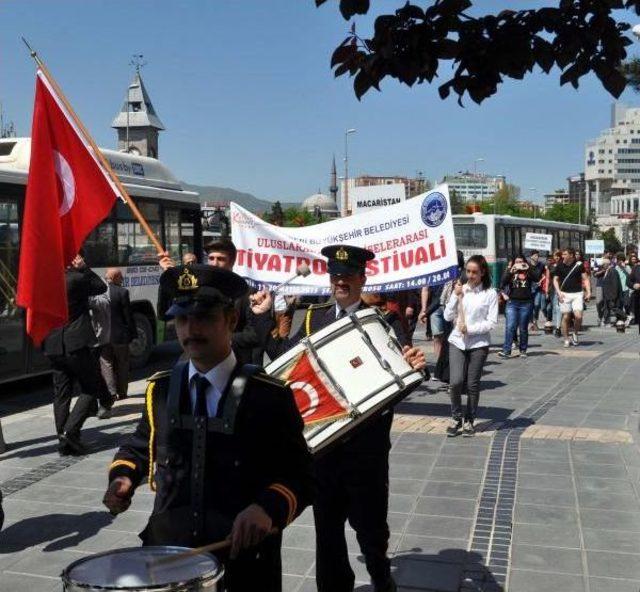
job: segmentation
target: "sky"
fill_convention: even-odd
[[[583,170],[584,144],[609,125],[612,98],[593,75],[583,78],[579,90],[559,86],[559,73],[530,75],[523,81],[507,81],[496,95],[477,107],[469,98],[462,109],[454,98],[441,101],[436,87],[448,78],[449,65],[441,66],[440,82],[408,88],[390,79],[358,101],[349,78],[334,78],[329,62],[333,50],[346,36],[350,24],[343,20],[333,0],[316,9],[314,0],[185,0],[172,2],[152,0],[3,0],[0,4],[0,98],[6,119],[14,121],[19,135],[30,135],[35,67],[19,37],[25,36],[40,54],[99,145],[115,149],[116,135],[110,124],[122,104],[133,70],[129,64],[132,54],[142,54],[148,63],[141,72],[152,101],[167,130],[161,134],[159,156],[178,178],[190,183],[230,187],[268,200],[299,201],[320,189],[327,192],[331,159],[335,155],[340,175],[343,167],[345,129],[357,129],[349,138],[349,175],[415,175],[418,171],[436,183],[446,174],[477,167],[479,172],[506,175],[508,181],[521,187],[523,198],[541,200],[544,193],[566,186],[566,178]],[[532,2],[483,0],[483,10],[529,7]],[[360,34],[366,37],[373,21],[371,16],[355,19]],[[621,100],[632,105],[640,105],[640,96],[627,90]],[[403,1],[382,3],[383,9],[403,5]]]

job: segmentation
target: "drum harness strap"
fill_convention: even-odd
[[[232,381],[220,402],[223,407],[221,416],[215,417],[195,417],[191,414],[181,414],[180,403],[184,379],[186,381],[188,360],[176,364],[171,374],[167,399],[167,409],[169,421],[169,431],[176,429],[182,429],[191,430],[193,437],[191,468],[191,503],[193,515],[193,536],[197,539],[201,536],[204,529],[204,493],[206,462],[206,438],[208,432],[230,435],[234,433],[235,421],[238,409],[250,377],[261,369],[257,366],[245,365]]]

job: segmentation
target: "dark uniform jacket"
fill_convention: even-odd
[[[336,321],[336,307],[335,302],[310,306],[301,327],[294,336],[284,339],[277,338],[270,335],[267,341],[267,353],[272,360],[281,355],[296,345],[305,337],[314,333]],[[348,440],[348,448],[350,452],[361,452],[367,454],[389,451],[390,447],[389,433],[393,419],[393,412],[389,410],[377,417],[371,419],[352,436]],[[387,321],[393,329],[401,346],[409,345],[409,340],[406,335],[399,319],[395,313],[385,315]],[[362,301],[358,310],[369,307]]]
[[[84,348],[96,345],[97,341],[89,313],[89,297],[98,295],[107,291],[107,285],[93,271],[86,267],[82,269],[69,268],[66,272],[66,285],[68,308],[68,321],[65,326],[54,330],[48,335],[43,344],[44,353],[51,356],[61,356]]]
[[[136,329],[133,317],[128,290],[121,286],[112,283],[108,285],[110,313],[110,343],[115,344],[129,344],[136,336]]]
[[[154,508],[147,527],[141,535],[145,544],[170,544],[197,546],[225,539],[237,514],[252,503],[258,503],[272,519],[274,527],[281,530],[303,511],[310,502],[312,487],[311,458],[302,433],[303,425],[290,388],[254,368],[237,366],[219,403],[217,418],[194,417],[187,385],[189,364],[181,361],[173,370],[152,377],[146,392],[146,407],[135,431],[116,454],[109,473],[109,481],[119,476],[128,476],[136,487],[149,475],[156,494]],[[279,538],[267,537],[277,540],[277,558],[268,561],[266,577],[279,582]],[[264,590],[280,589],[265,582]]]
[[[238,323],[232,337],[232,347],[237,359],[240,364],[253,364],[262,365],[265,346],[268,335],[275,324],[269,312],[257,315],[252,312],[248,295],[236,300],[236,310],[238,314]]]

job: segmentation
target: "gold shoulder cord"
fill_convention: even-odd
[[[153,411],[153,391],[155,386],[155,382],[150,382],[146,391],[146,409],[149,420],[150,429],[149,442],[149,459],[148,480],[149,486],[152,491],[156,491],[156,487],[154,479],[154,449],[155,429]]]
[[[307,311],[305,319],[305,326],[306,336],[310,336],[311,334],[311,320],[313,308],[311,305],[307,310]]]

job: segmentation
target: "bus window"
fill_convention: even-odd
[[[496,234],[496,254],[498,258],[506,258],[508,253],[506,241],[506,236],[505,227],[502,225],[497,225],[495,230]]]
[[[521,229],[517,227],[513,227],[513,246],[514,248],[511,254],[514,257],[520,254],[522,251],[523,244],[522,243],[522,236],[520,230]]]
[[[117,231],[117,257],[119,265],[129,265],[152,264],[157,263],[157,254],[156,249],[139,223],[133,221],[133,216],[129,208],[124,204],[118,201],[116,209],[117,221],[116,225]],[[136,204],[156,236],[161,237],[160,204],[136,199]]]
[[[16,307],[15,300],[17,284],[19,235],[18,224],[18,207],[17,200],[0,196],[0,363],[0,378],[13,374],[18,370],[22,372],[24,363],[23,359],[24,333],[22,328],[23,320],[22,310]]]
[[[196,242],[196,235],[199,229],[200,213],[199,211],[189,210],[181,210],[181,239],[182,253],[189,252],[194,252],[200,259],[200,253],[196,252],[196,244],[201,244],[201,239]]]
[[[181,251],[180,228],[180,214],[179,210],[171,208],[165,208],[164,213],[165,239],[165,247],[170,254],[170,256],[176,260],[181,260],[182,255]]]
[[[487,246],[487,227],[483,224],[459,224],[454,226],[454,232],[456,240],[457,249],[485,249]]]
[[[90,267],[105,267],[113,265],[117,260],[115,225],[114,220],[107,220],[94,229],[88,237],[83,245],[85,259]]]

